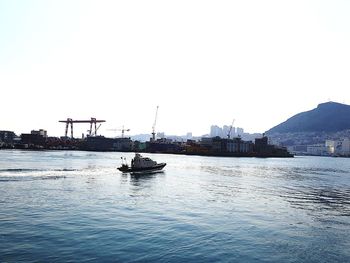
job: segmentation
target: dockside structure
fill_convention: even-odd
[[[21,134],[21,139],[19,143],[4,144],[5,139],[5,135],[0,140],[0,148],[10,148],[33,149],[68,150],[108,151],[133,151],[138,152],[161,153],[186,154],[191,155],[218,156],[247,157],[293,157],[286,148],[270,145],[266,136],[260,138],[256,138],[255,142],[249,141],[245,141],[238,137],[230,139],[217,137],[203,137],[200,141],[188,140],[185,142],[178,142],[164,138],[153,141],[144,142],[133,141],[129,138],[109,138],[102,136],[88,136],[83,139],[74,139],[66,137],[56,138],[58,137],[48,137],[45,130],[33,131],[29,134]],[[12,137],[13,133],[7,133]]]
[[[231,139],[226,139],[218,137],[208,138],[202,138],[198,145],[190,147],[186,150],[190,154],[195,154],[197,153],[205,155],[221,156],[254,157],[293,157],[285,148],[275,146],[268,143],[268,139],[265,135],[264,137],[255,139],[255,144],[251,141],[245,141],[238,137]]]
[[[194,155],[217,156],[247,157],[293,157],[293,155],[288,152],[286,148],[268,144],[268,138],[264,136],[264,137],[255,139],[255,144],[251,141],[244,141],[239,137],[231,139],[227,139],[218,137],[213,137],[203,138],[198,142],[189,140],[185,143],[171,142],[164,139],[161,139],[147,143],[146,152],[169,153],[185,154]]]
[[[131,139],[129,138],[107,138],[103,136],[87,136],[81,143],[80,148],[81,150],[98,151],[132,151],[133,149],[133,143]]]

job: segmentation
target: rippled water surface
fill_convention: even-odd
[[[0,151],[0,262],[210,262],[350,262],[350,159],[317,157],[298,157],[291,159],[229,158],[146,154],[151,158],[168,164],[163,172],[138,176],[121,173],[115,169],[121,164],[121,155],[130,160],[132,153],[101,153],[70,151]]]

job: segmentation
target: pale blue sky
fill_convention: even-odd
[[[0,1],[0,78],[1,100],[0,129],[14,130],[19,133],[41,128],[47,129],[50,135],[62,135],[65,127],[57,121],[64,118],[85,119],[95,117],[108,120],[101,128],[102,134],[113,135],[105,130],[123,126],[131,129],[131,134],[151,132],[156,105],[160,106],[156,130],[171,134],[184,134],[190,130],[196,135],[207,133],[211,124],[229,125],[234,117],[237,125],[250,132],[263,132],[298,112],[312,109],[319,103],[331,100],[350,104],[350,1],[129,1]],[[76,137],[87,130],[88,126],[76,126]]]

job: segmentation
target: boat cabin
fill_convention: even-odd
[[[134,168],[143,168],[152,167],[158,164],[157,163],[157,162],[150,159],[151,158],[146,157],[142,157],[140,154],[136,153],[134,158],[132,159],[131,163],[131,167]]]

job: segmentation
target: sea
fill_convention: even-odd
[[[319,263],[350,262],[350,159],[325,157],[268,158],[251,158],[209,157],[162,154],[143,154],[159,162],[167,162],[163,172],[136,175],[120,173],[117,169],[125,158],[129,164],[135,153],[109,152],[0,150],[0,262],[298,262]]]

